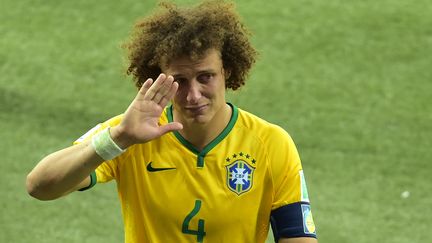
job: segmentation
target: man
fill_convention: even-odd
[[[139,91],[125,113],[98,125],[76,141],[74,145],[49,155],[40,162],[27,177],[27,189],[31,195],[41,200],[52,200],[74,191],[90,189],[96,182],[105,182],[116,179],[124,221],[126,242],[265,242],[270,220],[277,242],[300,243],[317,242],[305,181],[299,157],[293,141],[284,130],[226,102],[225,93],[227,88],[236,89],[243,85],[246,77],[255,59],[256,53],[249,41],[249,34],[239,20],[232,4],[219,1],[210,1],[191,8],[180,8],[164,2],[162,10],[138,23],[131,41],[125,46],[129,51],[130,66],[128,72],[133,75]]]

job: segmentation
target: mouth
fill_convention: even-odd
[[[208,106],[207,104],[203,104],[205,105],[199,105],[187,106],[186,105],[185,110],[193,113],[200,113],[204,111]]]

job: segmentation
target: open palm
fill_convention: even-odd
[[[137,95],[126,111],[123,119],[118,128],[121,133],[123,138],[122,147],[127,147],[133,144],[146,142],[159,137],[168,132],[182,129],[182,123],[174,122],[163,125],[159,125],[159,119],[164,109],[168,103],[174,96],[178,88],[178,84],[172,76],[167,76],[164,74],[160,74],[156,81],[149,79],[144,82]]]

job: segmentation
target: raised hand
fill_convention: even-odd
[[[167,76],[164,74],[160,74],[156,81],[149,79],[144,82],[137,95],[126,111],[122,122],[117,126],[110,129],[111,136],[116,143],[123,149],[137,143],[144,143],[153,139],[157,138],[170,131],[179,130],[183,128],[182,124],[177,122],[172,122],[161,126],[159,123],[159,119],[165,107],[174,96],[178,88],[178,84],[172,76]]]

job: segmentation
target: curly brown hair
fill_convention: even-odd
[[[205,1],[193,7],[179,7],[172,3],[164,2],[159,4],[160,8],[154,14],[143,19],[136,24],[130,40],[123,46],[129,52],[128,56],[130,63],[127,70],[128,75],[132,74],[136,86],[140,87],[149,78],[156,79],[164,65],[169,65],[169,60],[186,55],[193,59],[201,58],[209,48],[214,48],[220,51],[224,69],[230,72],[225,83],[227,88],[235,90],[244,84],[249,71],[256,60],[257,52],[249,41],[250,33],[240,20],[233,3],[219,0]]]

